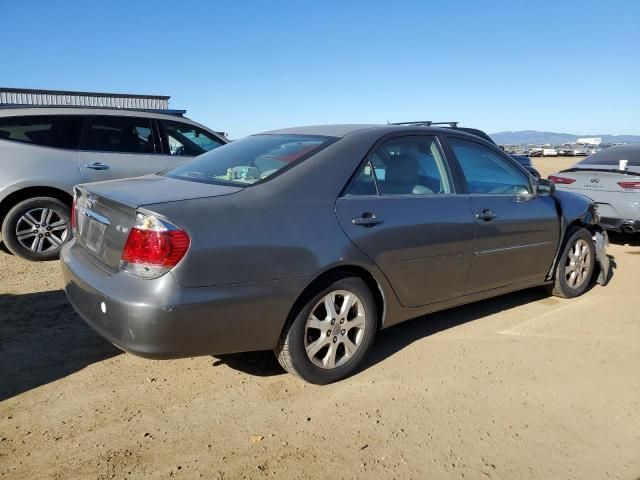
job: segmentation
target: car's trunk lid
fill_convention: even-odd
[[[591,166],[588,168],[572,168],[559,172],[557,176],[569,179],[576,180],[572,183],[562,184],[562,187],[573,190],[596,192],[603,192],[634,193],[639,190],[625,188],[619,184],[622,182],[631,182],[640,181],[640,167],[630,167],[634,170],[629,169],[625,171],[617,170],[610,167],[602,166]]]
[[[122,252],[131,228],[135,222],[137,210],[141,207],[148,211],[152,209],[151,205],[183,200],[232,194],[238,192],[241,188],[229,186],[206,184],[153,175],[145,177],[80,185],[75,188],[76,200],[76,240],[98,264],[113,272],[118,270]],[[168,219],[179,226],[180,218]]]

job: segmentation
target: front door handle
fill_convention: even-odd
[[[97,170],[108,170],[110,165],[99,162],[93,162],[95,163],[86,164],[85,167],[90,169]]]
[[[368,212],[364,212],[361,217],[353,218],[352,220],[352,224],[365,227],[372,227],[379,224],[383,223],[382,219],[376,217],[375,214]]]
[[[490,221],[496,218],[496,214],[495,214],[489,209],[485,209],[481,212],[476,214],[476,218],[480,220],[489,221]]]

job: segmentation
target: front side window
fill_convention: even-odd
[[[449,143],[463,171],[470,193],[481,194],[531,194],[530,180],[517,167],[497,153],[486,147],[474,142],[453,138],[448,138]]]
[[[107,152],[151,154],[155,152],[151,123],[150,119],[146,118],[107,116],[90,116],[87,120],[80,148],[84,150]]]
[[[308,136],[304,135],[254,135],[225,145],[205,153],[194,159],[169,170],[163,174],[169,177],[206,183],[217,183],[237,185],[250,185],[264,180],[278,172],[308,158],[333,141],[333,137]]]
[[[376,186],[372,184],[374,178],[377,185],[377,192],[382,195],[423,195],[446,194],[453,192],[451,177],[445,161],[435,137],[410,136],[394,138],[386,142],[374,152],[352,181],[346,191],[346,195],[376,195]]]
[[[77,149],[83,117],[76,115],[43,115],[37,116],[0,117],[0,139],[10,140],[42,146],[71,149]]]
[[[166,153],[176,156],[196,156],[216,148],[224,144],[214,136],[196,127],[183,123],[167,121],[160,121],[162,129]]]

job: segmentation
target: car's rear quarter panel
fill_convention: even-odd
[[[24,188],[36,186],[52,187],[66,192],[71,195],[73,186],[80,181],[80,176],[77,158],[77,151],[36,146],[0,139],[0,201],[13,192]]]

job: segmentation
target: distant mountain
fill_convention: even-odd
[[[549,144],[554,145],[575,142],[577,138],[594,137],[601,137],[604,143],[616,143],[620,142],[629,143],[640,143],[640,135],[619,135],[597,134],[580,135],[564,133],[546,132],[531,130],[526,130],[522,131],[509,131],[490,134],[491,138],[498,144],[510,144],[514,145],[527,144]]]

